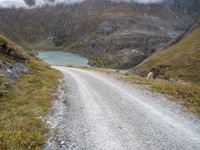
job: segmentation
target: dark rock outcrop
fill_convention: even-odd
[[[28,68],[24,65],[25,59],[26,61],[25,55],[22,54],[24,53],[20,53],[19,49],[17,52],[18,47],[13,43],[9,43],[8,40],[0,36],[0,75],[2,75],[4,76],[4,80],[6,80],[10,85],[14,85],[17,79],[20,75],[28,73]],[[16,49],[13,48],[16,47]],[[7,61],[8,60],[10,61]]]
[[[27,67],[21,63],[9,64],[4,64],[1,60],[0,63],[0,73],[3,74],[4,74],[5,81],[6,79],[8,83],[12,85],[14,85],[18,77],[23,74],[27,74],[29,71]]]
[[[4,55],[8,55],[7,56],[12,58],[18,62],[24,62],[25,61],[25,57],[22,55],[21,55],[18,53],[13,49],[8,47],[6,43],[1,41],[0,42],[0,53]]]

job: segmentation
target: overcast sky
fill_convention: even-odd
[[[3,8],[10,8],[14,7],[18,8],[22,7],[26,8],[30,7],[23,1],[25,0],[0,0],[0,7]],[[78,3],[83,1],[85,0],[35,0],[35,6],[41,6],[46,4],[53,5],[60,3],[70,4],[74,3]],[[135,2],[147,4],[148,3],[158,3],[164,1],[162,0],[111,0],[114,1],[118,1],[116,2],[122,1],[131,2],[135,1]],[[29,1],[31,0],[26,0]],[[52,1],[54,2],[49,2]]]
[[[119,1],[132,2],[136,2],[145,4],[152,3],[159,3],[163,1],[164,0],[111,0],[114,1]]]

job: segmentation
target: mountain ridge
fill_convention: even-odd
[[[89,58],[89,63],[92,65],[110,68],[123,68],[125,69],[133,67],[156,51],[163,47],[172,40],[182,34],[199,14],[199,10],[200,2],[193,0],[189,2],[172,0],[157,4],[144,4],[121,2],[114,2],[107,0],[87,0],[78,4],[68,5],[44,6],[32,9],[0,9],[0,21],[5,24],[15,33],[21,37],[23,41],[30,42],[29,47],[33,49],[47,50],[51,49],[55,49],[74,52]]]

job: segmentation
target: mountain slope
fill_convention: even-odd
[[[199,14],[199,6],[200,2],[195,0],[190,1],[190,3],[186,0],[180,1],[174,0],[164,1],[163,3],[155,4],[140,4],[132,2],[115,2],[108,0],[85,0],[84,2],[77,4],[71,5],[43,6],[39,8],[29,9],[0,9],[0,21],[7,25],[13,31],[24,40],[31,43],[33,48],[45,50],[52,49],[59,49],[74,52],[88,57],[91,65],[102,66],[113,68],[131,68],[139,63],[154,52],[163,47],[167,43],[182,33]]]
[[[188,81],[191,81],[195,83],[200,83],[200,69],[199,71],[200,65],[200,20],[198,20],[191,28],[187,33],[185,33],[181,40],[177,41],[177,43],[175,43],[167,48],[155,54],[148,58],[141,64],[134,69],[136,73],[137,72],[144,75],[153,70],[154,71],[158,73],[160,77],[168,78],[172,77]]]

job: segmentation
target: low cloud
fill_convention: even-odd
[[[6,8],[17,7],[15,8],[23,7],[27,7],[27,6],[23,0],[0,0],[0,7],[2,8]]]
[[[76,3],[80,3],[84,1],[85,0],[0,0],[0,8],[29,8],[40,7],[44,5],[56,5],[62,3],[67,4],[65,5]],[[159,3],[165,0],[112,0],[110,1],[117,2],[135,2],[144,4],[153,3]]]
[[[164,1],[165,0],[112,0],[110,1],[119,2],[135,2],[143,4],[149,4],[156,3],[160,3]]]
[[[24,8],[39,7],[45,5],[56,5],[61,3],[68,4],[66,5],[70,4],[83,2],[85,0],[0,0],[0,8]]]

